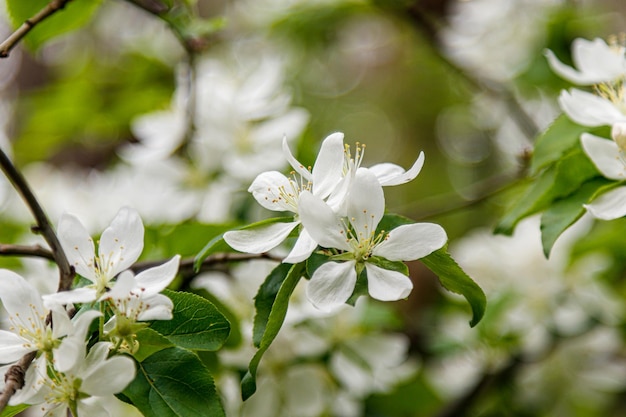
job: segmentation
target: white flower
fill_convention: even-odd
[[[569,91],[563,90],[558,99],[560,107],[568,116],[572,120],[580,125],[592,127],[611,125],[622,122],[626,122],[626,115],[621,111],[625,104],[622,92],[606,90],[606,94],[600,96],[580,90],[572,89]],[[623,88],[619,86],[619,91]]]
[[[549,50],[545,50],[545,55],[552,70],[562,77],[576,84],[583,85],[590,85],[613,81],[622,77],[626,72],[626,60],[624,46],[608,45],[604,40],[597,38],[591,41],[582,38],[578,38],[573,41],[572,48],[572,59],[578,70],[564,64],[556,58],[555,54]]]
[[[85,312],[72,321],[64,310],[60,308],[52,308],[52,325],[46,322],[47,317],[50,312],[43,304],[41,295],[32,285],[16,273],[2,269],[0,273],[0,299],[9,316],[10,331],[0,330],[0,364],[6,364],[15,362],[26,353],[37,351],[48,354],[52,354],[57,369],[64,370],[74,365],[78,353],[83,347],[90,322],[101,313],[91,310]]]
[[[64,214],[61,219],[58,230],[59,239],[69,261],[78,274],[88,279],[92,284],[72,290],[44,296],[44,301],[49,304],[85,303],[111,297],[106,293],[114,288],[113,279],[121,272],[131,267],[139,257],[143,249],[144,228],[140,217],[134,209],[125,207],[120,209],[109,227],[105,229],[100,238],[97,254],[93,240],[80,221],[74,216],[70,214]],[[157,280],[153,285],[160,288],[163,280],[171,279],[172,269],[177,266],[179,257],[175,257],[166,264],[144,271],[141,275],[150,277]],[[137,285],[145,287],[152,285],[143,281]]]
[[[249,190],[260,205],[270,210],[277,211],[289,211],[295,214],[294,222],[276,223],[253,229],[228,232],[224,234],[224,239],[230,246],[239,251],[251,253],[261,253],[271,250],[285,240],[290,233],[302,223],[298,217],[298,204],[302,191],[309,190],[321,199],[327,198],[342,179],[344,158],[343,153],[343,133],[334,133],[327,137],[323,142],[311,172],[295,159],[289,150],[285,139],[283,143],[283,149],[286,157],[296,172],[300,175],[301,179],[289,178],[276,171],[271,171],[260,174],[252,183]],[[304,229],[300,233],[299,237],[291,252],[284,261],[290,263],[296,263],[308,258],[317,245]]]
[[[609,179],[620,181],[626,179],[626,150],[624,147],[623,125],[617,123],[612,130],[613,141],[586,133],[581,134],[581,140],[582,146],[585,152],[603,176]],[[611,220],[620,218],[626,215],[626,186],[620,186],[603,193],[591,203],[584,206],[594,217],[605,220]]]
[[[447,240],[446,232],[438,225],[429,223],[408,224],[400,226],[387,233],[382,231],[377,234],[376,229],[384,213],[384,196],[382,188],[376,176],[365,168],[360,168],[356,173],[347,198],[347,221],[339,216],[323,201],[309,192],[303,192],[300,199],[299,211],[304,226],[321,247],[335,248],[345,252],[340,259],[349,259],[345,262],[328,262],[319,267],[314,273],[307,287],[307,297],[317,307],[323,310],[332,310],[346,302],[354,291],[358,274],[364,267],[367,272],[368,291],[373,298],[385,301],[397,300],[407,297],[412,289],[412,284],[409,278],[401,273],[380,267],[374,262],[376,258],[384,258],[391,261],[403,261],[419,259],[442,247]]]
[[[93,345],[86,357],[83,351],[79,359],[72,368],[62,372],[47,372],[45,368],[37,367],[38,375],[37,384],[42,387],[35,396],[24,402],[32,404],[42,404],[42,409],[46,411],[45,417],[66,417],[69,409],[75,417],[110,417],[112,409],[117,409],[119,400],[113,395],[122,391],[135,377],[135,368],[133,360],[128,357],[119,355],[107,358],[112,344],[107,342],[100,342]]]

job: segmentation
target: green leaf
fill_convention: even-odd
[[[220,234],[209,241],[204,247],[196,256],[194,260],[194,268],[196,272],[200,270],[202,264],[207,257],[218,252],[238,252],[232,248],[223,240],[223,234]],[[286,222],[293,221],[293,218],[289,217],[279,217],[268,219],[245,226],[237,230],[245,230],[264,226],[280,222]]]
[[[583,204],[589,202],[592,196],[601,188],[613,182],[602,178],[596,178],[582,185],[577,191],[566,197],[556,201],[542,214],[541,221],[541,235],[543,250],[546,257],[548,257],[553,246],[557,239],[563,232],[583,215],[585,211]]]
[[[150,328],[159,333],[178,346],[190,349],[215,351],[223,346],[230,332],[230,324],[211,302],[204,298],[195,294],[165,290],[163,293],[173,301],[174,307],[172,320],[156,320],[151,323]]]
[[[250,362],[248,369],[241,382],[242,397],[244,401],[256,392],[256,375],[258,366],[262,357],[269,347],[277,335],[284,321],[287,311],[289,300],[304,271],[304,262],[292,265],[287,276],[282,283],[277,293],[269,314],[263,335],[260,341],[259,348]]]
[[[277,295],[284,281],[287,277],[292,268],[292,264],[281,263],[268,275],[263,283],[260,287],[255,298],[255,306],[256,314],[254,319],[253,334],[253,345],[258,348],[260,346],[262,338],[265,333],[270,315]]]
[[[57,11],[36,25],[26,36],[24,40],[31,47],[35,49],[41,46],[45,41],[62,34],[79,28],[88,22],[101,3],[101,0],[72,0],[67,3],[64,8]],[[26,20],[30,19],[34,16],[50,3],[50,0],[7,0],[7,9],[14,28],[21,26]]]
[[[122,393],[147,417],[193,417],[202,416],[219,417],[225,415],[211,375],[208,370],[194,353],[179,347],[171,347],[155,353],[137,364],[137,376]]]
[[[447,251],[446,246],[421,259],[421,262],[437,275],[443,287],[449,291],[464,296],[471,306],[473,316],[469,326],[473,327],[480,322],[484,314],[486,306],[486,297],[482,290],[465,272],[456,262]]]
[[[17,415],[23,411],[29,408],[31,405],[27,404],[19,404],[21,405],[11,406],[6,406],[0,415],[0,417],[12,417]]]
[[[140,362],[158,351],[175,346],[168,339],[156,331],[150,328],[144,328],[136,333],[136,337],[139,344],[139,350],[132,355],[136,360]]]

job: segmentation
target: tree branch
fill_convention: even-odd
[[[70,289],[75,274],[74,270],[70,265],[64,252],[61,246],[57,236],[46,215],[22,174],[18,171],[4,151],[0,148],[0,167],[27,204],[37,222],[37,226],[33,228],[33,232],[40,233],[51,248],[53,258],[59,268],[60,276],[58,291],[65,291]]]
[[[59,10],[65,7],[65,6],[70,0],[53,0],[32,17],[28,19],[3,42],[0,45],[0,58],[5,58],[9,56],[11,51],[19,42],[27,34],[37,25],[50,16]]]
[[[0,411],[4,410],[8,403],[11,397],[15,394],[17,390],[21,389],[24,384],[25,373],[32,362],[36,357],[37,351],[33,351],[26,354],[14,365],[9,368],[5,375],[5,386],[4,390],[0,395]]]
[[[37,244],[32,246],[24,245],[4,244],[0,244],[0,256],[14,256],[37,257],[42,258],[54,261],[55,259],[53,253],[49,250]]]

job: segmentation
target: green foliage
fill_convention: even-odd
[[[211,375],[207,369],[195,354],[185,349],[178,347],[171,347],[156,352],[137,364],[137,376],[122,393],[147,417],[196,417],[200,416],[215,417],[224,416],[224,412]]]
[[[253,343],[256,348],[260,347],[261,342],[266,330],[269,318],[278,293],[282,285],[292,268],[292,264],[281,263],[268,275],[263,283],[260,287],[254,300],[256,313],[254,320],[253,333]]]
[[[28,404],[19,404],[21,405],[11,406],[6,406],[2,412],[0,413],[0,417],[11,417],[15,416],[19,414],[23,411],[29,408],[31,406]]]
[[[172,320],[157,320],[152,322],[150,328],[158,332],[174,344],[188,349],[213,351],[220,349],[230,334],[230,323],[217,309],[213,304],[206,299],[195,294],[165,290],[164,294],[170,298],[174,304]]]
[[[463,270],[454,260],[444,247],[421,259],[421,262],[437,275],[443,287],[449,291],[464,296],[471,306],[473,316],[469,326],[474,326],[479,323],[484,314],[486,306],[486,296],[482,290]]]
[[[25,37],[25,42],[34,49],[39,48],[43,43],[52,38],[79,28],[88,23],[95,12],[102,2],[102,0],[72,0],[67,3],[63,9],[57,11],[52,15],[34,27]],[[21,26],[26,20],[31,18],[51,2],[49,0],[7,0],[6,4],[9,15],[14,28]]]
[[[248,369],[242,380],[241,385],[242,397],[244,401],[256,392],[256,375],[258,366],[262,357],[278,334],[286,316],[289,300],[305,269],[304,263],[293,264],[275,296],[269,309],[269,305],[265,305],[263,311],[269,313],[267,320],[255,319],[255,325],[262,326],[262,336],[259,344],[259,348],[250,362]],[[268,303],[272,297],[267,297]],[[255,333],[261,332],[261,329],[255,331]]]
[[[145,328],[140,330],[136,334],[136,339],[139,344],[139,350],[132,355],[136,360],[140,362],[158,351],[175,346],[168,339],[156,331],[150,328]]]

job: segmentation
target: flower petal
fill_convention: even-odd
[[[7,364],[18,360],[26,353],[36,350],[36,346],[25,347],[25,339],[12,332],[0,330],[0,364]]]
[[[118,212],[110,224],[103,232],[100,239],[99,248],[100,261],[108,264],[99,266],[108,271],[108,278],[111,279],[120,272],[130,267],[139,257],[143,249],[144,229],[141,218],[136,210],[128,207],[123,207]]]
[[[83,225],[78,218],[65,212],[60,219],[58,227],[58,238],[69,262],[75,269],[77,273],[93,282],[96,282],[94,256],[95,258],[95,248],[93,240]]]
[[[323,141],[319,152],[312,170],[313,186],[312,193],[323,199],[329,196],[343,176],[343,172],[345,153],[343,142],[344,134],[337,132],[330,135]]]
[[[81,387],[81,391],[94,396],[106,396],[121,392],[134,379],[135,373],[135,368],[133,360],[125,356],[119,355],[106,359],[106,355],[109,350],[110,343],[106,342],[99,342],[94,345],[85,359],[85,373]]]
[[[618,145],[612,140],[606,139],[586,133],[583,133],[580,138],[583,149],[592,161],[598,170],[607,178],[617,180],[621,180],[626,178],[626,169],[625,165],[620,158]]]
[[[328,248],[336,248],[349,251],[351,248],[347,243],[343,224],[340,219],[327,204],[318,197],[305,190],[301,195],[299,203],[299,208],[300,218],[304,227],[312,238],[321,246]]]
[[[286,258],[281,262],[286,263],[290,263],[294,264],[308,259],[318,245],[316,241],[312,238],[305,228],[303,228],[294,246]]]
[[[359,168],[352,183],[347,199],[347,215],[357,234],[367,237],[374,232],[384,213],[385,202],[383,189],[375,175],[369,169],[363,168]]]
[[[96,301],[97,295],[95,288],[81,287],[73,290],[60,292],[42,296],[45,306],[51,307],[54,305],[66,305],[76,303],[86,303]]]
[[[232,231],[226,232],[223,237],[227,244],[229,244],[232,248],[241,252],[252,253],[264,253],[274,248],[284,241],[294,228],[298,226],[301,222],[297,221],[296,222],[274,223],[256,228]]]
[[[593,127],[607,125],[611,125],[618,122],[622,122],[626,121],[626,116],[612,103],[608,100],[593,94],[583,91],[575,89],[568,91],[562,91],[559,97],[559,103],[564,112],[575,122],[584,126]]]
[[[399,226],[390,231],[386,239],[374,248],[373,254],[387,259],[393,261],[406,261],[419,259],[443,247],[447,240],[447,236],[445,231],[441,226],[431,223],[416,223]]]
[[[604,220],[612,220],[626,216],[626,187],[621,186],[602,194],[591,203],[583,206],[595,217]]]
[[[30,330],[31,325],[29,321],[33,320],[38,323],[43,323],[47,312],[43,305],[41,297],[39,293],[31,284],[18,274],[8,270],[0,269],[0,299],[4,307],[11,317],[19,314],[21,321],[22,319]]]
[[[393,186],[403,184],[412,181],[420,172],[424,164],[425,157],[423,152],[420,152],[418,158],[410,169],[406,171],[400,166],[390,163],[382,163],[369,167],[369,170],[375,174],[382,186]]]
[[[135,281],[140,290],[143,291],[145,296],[148,296],[156,294],[164,290],[174,279],[178,271],[180,260],[180,255],[176,255],[172,259],[165,263],[156,267],[151,268],[141,272],[135,276]]]
[[[399,272],[381,268],[366,261],[365,266],[367,271],[368,287],[368,292],[372,298],[383,301],[393,301],[407,298],[413,287],[411,280],[405,275]]]
[[[309,181],[313,181],[313,176],[311,172],[301,163],[294,157],[289,148],[288,144],[287,137],[283,137],[282,147],[284,156],[297,173],[307,180]]]
[[[343,305],[349,298],[353,292],[356,284],[357,278],[355,267],[355,261],[342,262],[344,263],[332,262],[327,262],[316,269],[307,286],[306,291],[306,295],[310,302],[316,307],[321,310],[329,312]]]
[[[261,173],[257,176],[248,189],[258,203],[266,209],[274,211],[287,211],[296,212],[297,208],[297,201],[298,196],[293,194],[293,186],[289,179],[281,173],[276,171],[269,171]],[[291,203],[285,199],[285,193],[290,193],[290,196],[296,203]]]
[[[172,318],[173,303],[170,298],[162,294],[156,294],[153,296],[143,299],[144,304],[150,306],[138,315],[137,319],[138,321],[159,320],[171,320]]]

